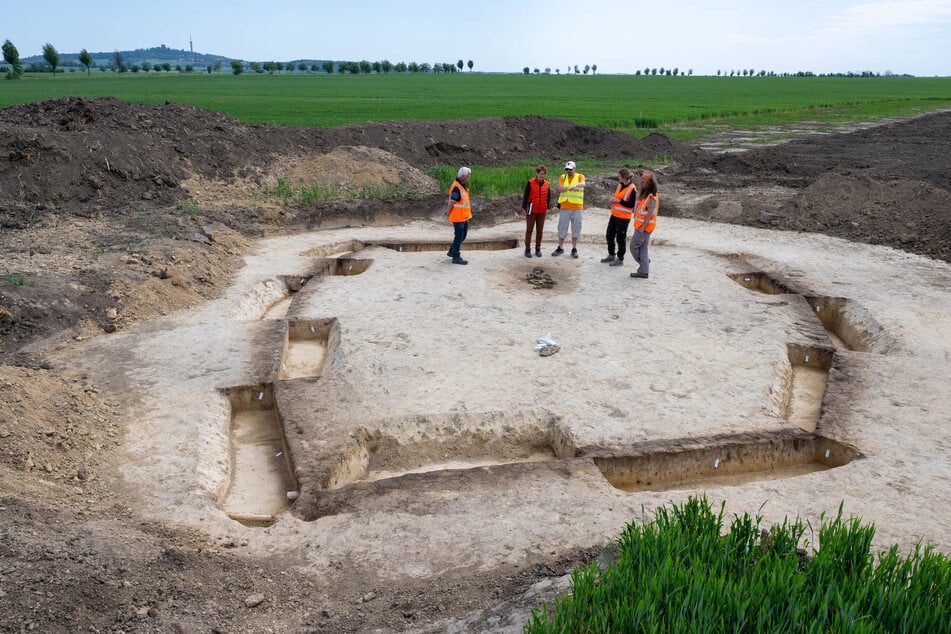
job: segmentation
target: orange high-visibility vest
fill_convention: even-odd
[[[468,191],[466,187],[456,179],[452,185],[449,192],[449,199],[452,206],[449,216],[449,221],[454,223],[467,221],[472,217]],[[460,201],[452,201],[452,195],[453,191],[458,189],[460,193]]]
[[[545,214],[547,211],[548,197],[550,184],[547,180],[539,184],[537,178],[532,178],[529,182],[529,202],[531,214]]]
[[[558,202],[561,209],[576,210],[583,208],[583,197],[584,195],[583,190],[568,191],[560,192],[558,198]],[[584,174],[575,174],[572,178],[565,174],[560,175],[559,182],[563,187],[569,187],[585,180]]]
[[[636,195],[636,187],[632,181],[625,186],[618,185],[613,197],[620,200],[629,201],[631,195]],[[632,208],[626,207],[619,202],[613,202],[611,208],[611,215],[623,219],[631,219],[633,212]]]
[[[649,234],[655,229],[657,214],[659,210],[659,201],[656,194],[652,194],[637,201],[634,212],[634,226],[635,230],[639,230],[646,221],[648,221],[644,230]],[[647,218],[648,208],[648,202],[654,200],[654,212],[649,219]]]

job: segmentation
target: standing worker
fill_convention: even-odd
[[[649,261],[648,246],[652,232],[654,231],[659,205],[656,182],[651,172],[643,172],[640,181],[640,190],[638,194],[633,216],[634,230],[630,244],[631,257],[639,263],[638,271],[629,274],[633,278],[640,278],[647,279],[649,275]]]
[[[576,173],[576,166],[574,161],[568,161],[565,166],[565,173],[559,177],[558,192],[558,205],[560,209],[558,232],[559,239],[557,248],[553,251],[552,256],[559,256],[564,253],[563,246],[568,233],[569,223],[571,227],[572,241],[571,257],[578,258],[577,243],[581,233],[583,201],[585,182],[585,178],[583,174]]]
[[[469,198],[468,183],[471,173],[470,167],[461,167],[458,171],[457,176],[450,188],[448,206],[445,214],[454,227],[454,238],[447,255],[452,258],[452,264],[468,265],[468,261],[461,257],[460,249],[463,242],[467,237],[469,222],[472,216]]]
[[[552,194],[549,182],[545,180],[547,168],[540,164],[535,167],[536,177],[528,180],[524,191],[521,211],[526,217],[525,250],[525,257],[532,258],[531,245],[533,229],[535,233],[535,257],[542,257],[541,247],[542,235],[547,212],[551,205]]]
[[[623,262],[626,251],[627,239],[627,232],[637,200],[637,190],[632,181],[632,172],[627,168],[621,168],[618,173],[618,186],[611,200],[611,214],[606,232],[606,239],[608,251],[608,256],[601,259],[601,263],[610,263],[610,266],[623,266]]]

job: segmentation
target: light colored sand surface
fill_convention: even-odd
[[[767,522],[798,516],[818,525],[820,515],[843,511],[877,525],[876,545],[911,547],[920,539],[951,551],[951,295],[949,265],[892,250],[824,237],[664,218],[657,227],[650,280],[630,279],[633,268],[602,265],[607,210],[587,211],[580,259],[552,258],[549,238],[542,258],[525,259],[520,242],[514,248],[465,252],[469,266],[452,266],[444,253],[452,232],[448,224],[422,222],[403,227],[344,229],[261,240],[225,298],[91,343],[73,362],[128,402],[124,481],[137,491],[143,515],[195,526],[257,552],[301,549],[300,566],[327,567],[344,560],[394,579],[523,563],[613,540],[629,520],[651,516],[654,507],[704,491],[733,513],[761,513]],[[777,466],[776,477],[693,479],[684,488],[630,493],[611,486],[592,457],[640,452],[674,453],[692,447],[803,432],[797,421],[810,406],[795,395],[812,394],[828,374],[815,433],[862,454],[844,466],[819,470]],[[301,496],[270,528],[248,528],[228,518],[223,507],[234,469],[230,404],[223,388],[272,385]],[[808,298],[841,298],[843,318],[869,352],[835,349]],[[329,332],[314,361],[303,346],[294,353],[291,380],[279,379],[289,323],[316,324]],[[799,350],[831,357],[831,367],[808,370],[809,389],[794,389],[792,347]],[[798,292],[768,295],[745,288],[728,275],[764,271]],[[524,232],[521,223],[470,232],[469,243],[513,240]],[[329,274],[324,258],[372,259],[363,272]],[[277,314],[267,311],[289,295],[283,276],[311,277]],[[553,289],[533,289],[524,279],[537,266],[557,281]],[[549,333],[561,350],[543,358],[533,350],[537,338]],[[371,246],[382,241],[439,246],[419,251]]]

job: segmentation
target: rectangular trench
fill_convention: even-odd
[[[276,408],[272,387],[268,385],[255,385],[224,389],[231,406],[230,442],[231,454],[230,479],[225,492],[219,499],[219,507],[231,518],[249,526],[267,526],[274,522],[279,515],[288,509],[298,489],[294,474],[293,462],[288,451],[282,423]]]
[[[594,461],[607,481],[616,488],[628,492],[710,488],[724,486],[736,486],[754,482],[780,479],[808,474],[843,466],[861,456],[857,451],[836,441],[810,434],[794,434],[771,437],[713,441],[709,446],[648,451],[639,455],[594,457]]]
[[[339,327],[337,319],[321,319],[317,320],[295,320],[287,322],[287,331],[278,374],[280,381],[300,378],[312,378],[320,376],[324,369],[328,360],[336,349],[339,342]]]

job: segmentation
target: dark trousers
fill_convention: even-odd
[[[535,246],[536,250],[540,250],[544,225],[547,214],[528,214],[526,218],[525,248],[530,249],[532,239],[533,229],[535,232]]]
[[[623,219],[612,215],[609,220],[606,233],[607,246],[609,255],[617,255],[618,259],[623,260],[627,247],[627,231],[630,223],[630,219]]]
[[[454,231],[454,239],[450,248],[448,255],[453,258],[457,258],[461,257],[460,252],[461,245],[467,236],[469,225],[469,220],[466,221],[453,223]]]

